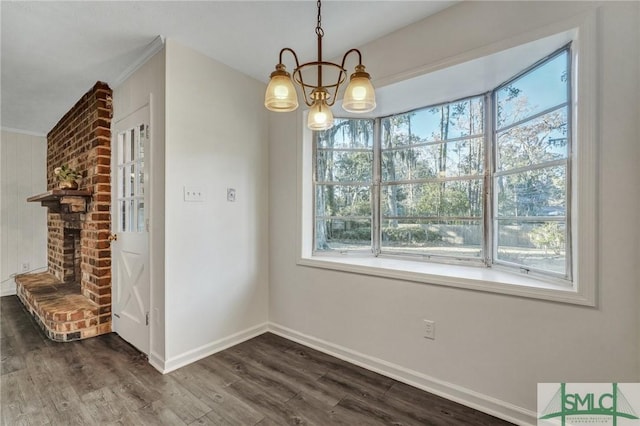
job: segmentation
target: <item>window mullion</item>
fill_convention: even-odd
[[[474,134],[472,135],[468,135],[435,141],[424,142],[420,143],[415,143],[403,145],[399,145],[392,147],[388,147],[383,150],[386,152],[390,152],[410,149],[417,148],[433,146],[455,142],[469,140],[477,139],[483,137],[485,134]]]
[[[572,179],[573,175],[572,166],[574,156],[573,123],[574,106],[573,85],[574,83],[572,62],[573,58],[571,45],[569,45],[568,50],[566,67],[567,73],[567,99],[569,99],[567,113],[567,140],[568,146],[566,168],[566,181],[565,194],[566,209],[565,213],[566,217],[565,232],[565,264],[566,278],[573,282],[573,225],[572,221],[573,215],[572,211],[573,207],[573,186]]]
[[[566,166],[568,162],[568,158],[563,158],[563,159],[548,161],[520,167],[516,167],[511,169],[500,171],[494,171],[494,177],[508,176],[525,172],[539,170],[552,167],[559,166]]]
[[[377,117],[374,121],[373,146],[373,172],[371,189],[372,209],[372,251],[375,256],[379,256],[381,249],[380,241],[381,237],[381,187],[381,139],[382,135],[381,128],[381,119]]]
[[[496,133],[498,132],[503,133],[507,131],[512,129],[512,128],[520,126],[525,123],[530,122],[545,115],[560,109],[568,106],[568,102],[563,102],[559,104],[548,108],[535,114],[526,117],[515,122],[498,129],[496,129]]]
[[[484,140],[485,144],[484,181],[484,206],[483,217],[484,221],[483,244],[483,253],[486,265],[490,267],[495,256],[494,251],[496,235],[494,231],[494,223],[493,219],[494,213],[494,174],[496,169],[495,164],[494,142],[496,133],[494,129],[496,121],[495,112],[495,99],[494,92],[487,92],[484,97]]]
[[[317,156],[318,136],[318,132],[312,132],[312,207],[313,216],[312,237],[312,245],[313,243],[312,251],[316,252],[315,251],[317,247],[317,223],[316,219],[317,215],[317,187],[318,183],[317,172]]]

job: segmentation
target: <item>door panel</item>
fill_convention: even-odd
[[[114,129],[115,138],[112,142],[112,230],[114,238],[111,244],[113,291],[112,298],[113,328],[121,337],[147,355],[149,351],[149,330],[148,317],[150,302],[148,216],[145,208],[148,204],[148,173],[144,172],[148,165],[148,159],[144,157],[149,147],[149,109],[147,105],[115,124]]]

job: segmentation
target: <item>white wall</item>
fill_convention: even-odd
[[[15,294],[14,274],[36,270],[47,270],[47,210],[38,203],[27,203],[26,198],[46,191],[46,137],[13,132],[2,130],[0,140],[0,166],[1,170],[0,211],[0,296]],[[24,272],[22,266],[28,262],[29,270]]]
[[[149,218],[150,222],[149,249],[151,292],[150,310],[152,319],[150,326],[150,348],[149,359],[154,366],[162,365],[165,358],[165,284],[164,242],[165,222],[164,218],[165,204],[164,192],[165,106],[165,52],[163,48],[137,70],[124,82],[113,89],[114,111],[112,123],[116,123],[147,104],[150,106],[150,131],[151,137],[150,152],[146,159],[150,185],[148,186],[150,203]]]
[[[638,240],[636,249],[637,259],[635,263],[636,267],[636,271],[635,273],[636,277],[640,277],[640,232],[638,235]],[[638,315],[638,366],[638,370],[640,371],[640,309],[637,309]],[[636,122],[636,134],[640,136],[640,108],[638,108],[638,116]],[[635,93],[640,93],[640,79],[636,79],[636,84]],[[638,64],[638,68],[640,69],[640,52],[637,52],[636,56]],[[636,46],[640,46],[640,30],[637,33],[637,42]],[[640,6],[637,10],[637,22],[640,22]],[[640,209],[637,210],[638,215],[636,221],[636,223],[640,224]],[[637,164],[640,164],[640,150],[637,151]],[[638,292],[638,306],[640,307],[640,289]],[[640,187],[640,176],[636,186]],[[638,279],[639,285],[640,287],[640,279]],[[639,141],[640,137],[638,137]]]
[[[263,107],[264,83],[249,78],[195,51],[168,40],[166,46],[166,165],[165,173],[166,197],[165,224],[166,370],[170,370],[265,330],[268,316],[268,155],[267,114]],[[183,196],[184,185],[204,190],[204,202],[185,202]],[[235,202],[226,201],[226,188],[235,188],[238,194]]]
[[[593,232],[598,232],[600,244],[598,305],[596,309],[543,301],[296,266],[297,220],[297,178],[300,114],[270,114],[270,321],[274,331],[315,346],[520,423],[535,423],[536,382],[632,382],[640,380],[638,258],[640,191],[638,115],[638,53],[639,3],[606,3],[596,11],[598,70],[599,187],[599,223],[593,223]],[[363,47],[363,61],[377,84],[387,84],[455,59],[459,55],[500,42],[506,47],[521,43],[527,32],[537,31],[558,21],[572,19],[596,7],[597,3],[563,2],[465,2]],[[436,341],[422,338],[422,319],[437,321]]]

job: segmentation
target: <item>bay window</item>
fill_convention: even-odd
[[[373,119],[338,118],[332,129],[314,133],[313,164],[313,252],[317,254],[363,254],[511,269],[519,273],[536,274],[572,282],[571,185],[572,132],[571,125],[571,52],[569,44],[488,92]]]

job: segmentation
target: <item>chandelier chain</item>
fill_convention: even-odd
[[[323,37],[324,35],[324,31],[322,27],[321,16],[321,0],[317,0],[317,7],[318,11],[317,16],[317,25],[315,31],[317,36]]]

